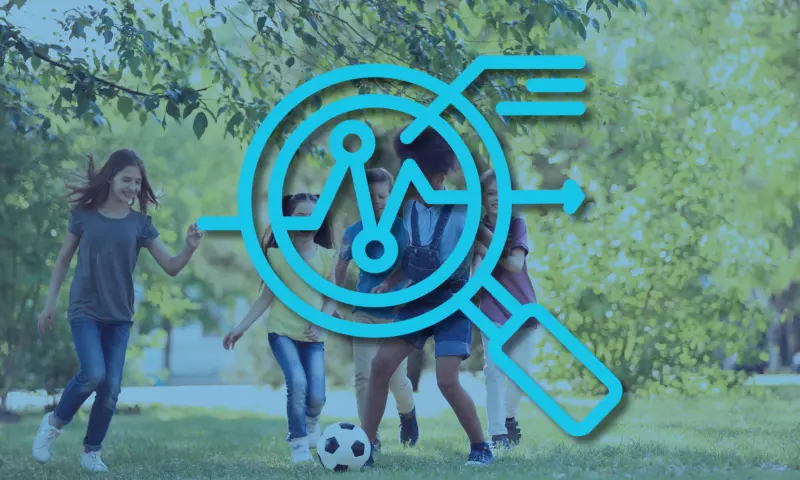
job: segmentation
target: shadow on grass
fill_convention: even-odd
[[[624,395],[615,409],[611,411],[607,417],[590,433],[586,436],[574,438],[574,441],[579,444],[586,444],[590,445],[596,442],[607,433],[609,429],[617,424],[622,416],[629,408],[631,401],[631,395]]]

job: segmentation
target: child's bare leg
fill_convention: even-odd
[[[389,380],[398,367],[414,348],[414,346],[399,338],[394,338],[383,341],[372,363],[369,381],[367,390],[362,428],[372,443],[376,440],[379,425],[385,411],[389,390]]]
[[[456,356],[443,356],[436,359],[436,370],[438,386],[444,397],[448,401],[468,436],[471,444],[483,443],[485,440],[480,422],[474,402],[461,385],[459,379],[460,366],[462,359]]]

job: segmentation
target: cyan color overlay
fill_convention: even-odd
[[[568,180],[560,191],[512,191],[508,165],[496,135],[480,112],[463,95],[463,91],[486,70],[581,70],[586,64],[582,56],[483,56],[478,58],[450,85],[420,71],[394,65],[374,64],[349,66],[325,73],[301,85],[275,106],[256,133],[246,153],[239,181],[237,216],[227,217],[202,217],[197,225],[205,231],[240,231],[254,266],[274,294],[288,307],[311,322],[330,331],[361,338],[387,338],[414,332],[432,325],[460,309],[489,337],[487,351],[501,369],[563,430],[573,436],[587,435],[617,406],[622,396],[622,383],[600,361],[550,313],[538,304],[521,305],[490,275],[501,256],[510,225],[513,204],[561,205],[568,214],[575,213],[586,197],[576,182]],[[427,313],[405,321],[386,324],[360,324],[332,317],[307,305],[278,278],[261,251],[253,215],[253,185],[260,156],[281,121],[306,99],[330,86],[366,78],[383,78],[407,82],[432,91],[437,97],[428,107],[403,98],[386,95],[357,95],[328,104],[307,118],[293,131],[278,154],[268,188],[268,211],[277,244],[299,276],[319,292],[344,304],[366,307],[401,305],[425,295],[449,278],[468,254],[477,235],[481,216],[481,194],[477,166],[461,136],[440,116],[443,111],[452,105],[472,124],[485,146],[496,172],[499,208],[494,237],[485,258],[468,282],[453,298]],[[315,230],[321,225],[348,170],[352,176],[364,228],[353,243],[353,258],[359,268],[372,273],[383,272],[392,265],[399,251],[390,230],[408,186],[414,184],[427,203],[467,205],[466,227],[455,249],[438,271],[422,282],[405,289],[379,294],[358,292],[339,287],[310,268],[291,244],[290,231]],[[335,162],[311,217],[284,217],[281,208],[285,173],[302,143],[324,123],[353,111],[382,109],[403,112],[414,119],[400,137],[407,144],[430,125],[446,139],[456,154],[466,179],[466,191],[434,191],[427,182],[412,158],[404,161],[380,222],[376,221],[371,205],[364,165],[375,150],[375,136],[367,124],[357,120],[340,121],[329,136],[329,148]],[[608,395],[582,420],[577,422],[502,351],[503,344],[530,318],[534,317],[608,388]],[[495,109],[501,116],[580,116],[586,111],[583,103],[574,101],[500,102]],[[501,328],[496,327],[470,300],[483,286],[512,313],[512,318]],[[531,79],[526,86],[532,92],[580,92],[586,87],[582,80],[572,78]],[[385,251],[383,257],[371,260],[364,251],[370,241],[382,242]],[[348,153],[342,141],[350,134],[361,138],[360,150]]]

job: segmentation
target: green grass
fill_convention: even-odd
[[[800,479],[800,403],[795,395],[759,400],[751,398],[688,400],[631,400],[622,405],[612,420],[595,436],[577,440],[566,436],[530,405],[524,405],[520,416],[524,445],[500,458],[494,465],[477,471],[463,466],[467,448],[466,438],[452,413],[436,419],[420,418],[421,444],[413,449],[399,449],[396,438],[397,420],[387,419],[381,429],[385,447],[375,471],[343,474],[328,473],[320,467],[291,467],[288,460],[285,419],[222,410],[147,408],[142,415],[117,415],[105,443],[104,459],[112,471],[107,478],[180,479],[215,479],[312,478],[341,475],[389,479],[417,478],[442,480],[454,478],[541,479],[565,478],[574,479],[614,478],[649,479],[663,478]],[[30,458],[30,443],[41,416],[27,414],[18,424],[0,425],[0,479],[60,479],[91,478],[80,470],[78,456],[86,422],[86,412],[81,412],[56,445],[56,456],[50,464],[41,467]],[[573,415],[585,415],[586,409],[570,409]]]

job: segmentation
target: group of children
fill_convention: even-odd
[[[106,471],[98,452],[114,411],[132,316],[132,275],[139,249],[147,248],[168,274],[175,275],[186,265],[203,235],[193,224],[187,232],[186,248],[176,257],[168,253],[146,213],[147,204],[155,201],[141,161],[129,150],[114,153],[98,175],[90,169],[88,186],[75,192],[80,194],[70,220],[69,233],[56,263],[46,307],[39,319],[40,331],[53,319],[55,301],[74,252],[80,246],[79,260],[70,295],[69,317],[81,369],[68,385],[55,412],[44,416],[32,447],[35,460],[44,463],[51,457],[53,442],[91,392],[98,392],[89,420],[81,464],[90,471]],[[400,443],[413,447],[420,438],[411,383],[406,374],[407,356],[434,337],[437,383],[468,436],[471,445],[467,465],[491,464],[496,451],[511,448],[520,442],[521,434],[515,414],[522,394],[485,355],[485,379],[487,391],[487,441],[474,403],[459,381],[460,365],[471,354],[472,322],[459,310],[424,330],[386,340],[353,338],[356,400],[359,419],[375,451],[380,449],[378,431],[390,390],[395,399],[400,420]],[[262,283],[260,294],[243,319],[222,341],[225,349],[232,349],[245,332],[268,310],[268,342],[286,381],[288,440],[293,463],[314,461],[311,452],[320,436],[320,417],[325,401],[325,331],[291,311]],[[381,275],[359,271],[357,291],[378,293],[393,291],[423,280],[445,262],[462,235],[466,217],[465,206],[429,205],[411,188],[403,207],[403,213],[390,228],[400,250],[394,265]],[[471,269],[477,268],[491,242],[497,215],[497,186],[492,169],[481,176],[484,214],[474,248],[447,281],[422,297],[398,307],[353,308],[352,321],[367,323],[399,322],[422,315],[448,300],[467,282]],[[347,228],[337,249],[327,222],[318,230],[291,232],[292,245],[313,270],[342,287],[352,258],[352,243],[363,227],[360,221]],[[430,127],[408,145],[395,136],[394,147],[399,158],[413,158],[433,189],[444,190],[446,177],[456,169],[457,159],[445,140]],[[522,304],[536,301],[526,266],[528,245],[525,221],[515,216],[494,276]],[[289,265],[269,230],[262,239],[264,253],[273,270],[306,304],[337,317],[337,303],[311,288]],[[380,219],[393,186],[393,176],[382,168],[366,170],[375,219]],[[533,351],[532,339],[536,321],[531,319],[512,341],[507,353],[527,372]],[[319,196],[303,192],[282,198],[284,216],[310,216]],[[478,296],[481,310],[499,326],[509,319],[509,312],[483,289]],[[367,256],[380,258],[384,246],[375,242],[367,245]],[[140,213],[130,208],[136,198],[140,203]],[[375,465],[372,452],[366,466]]]

